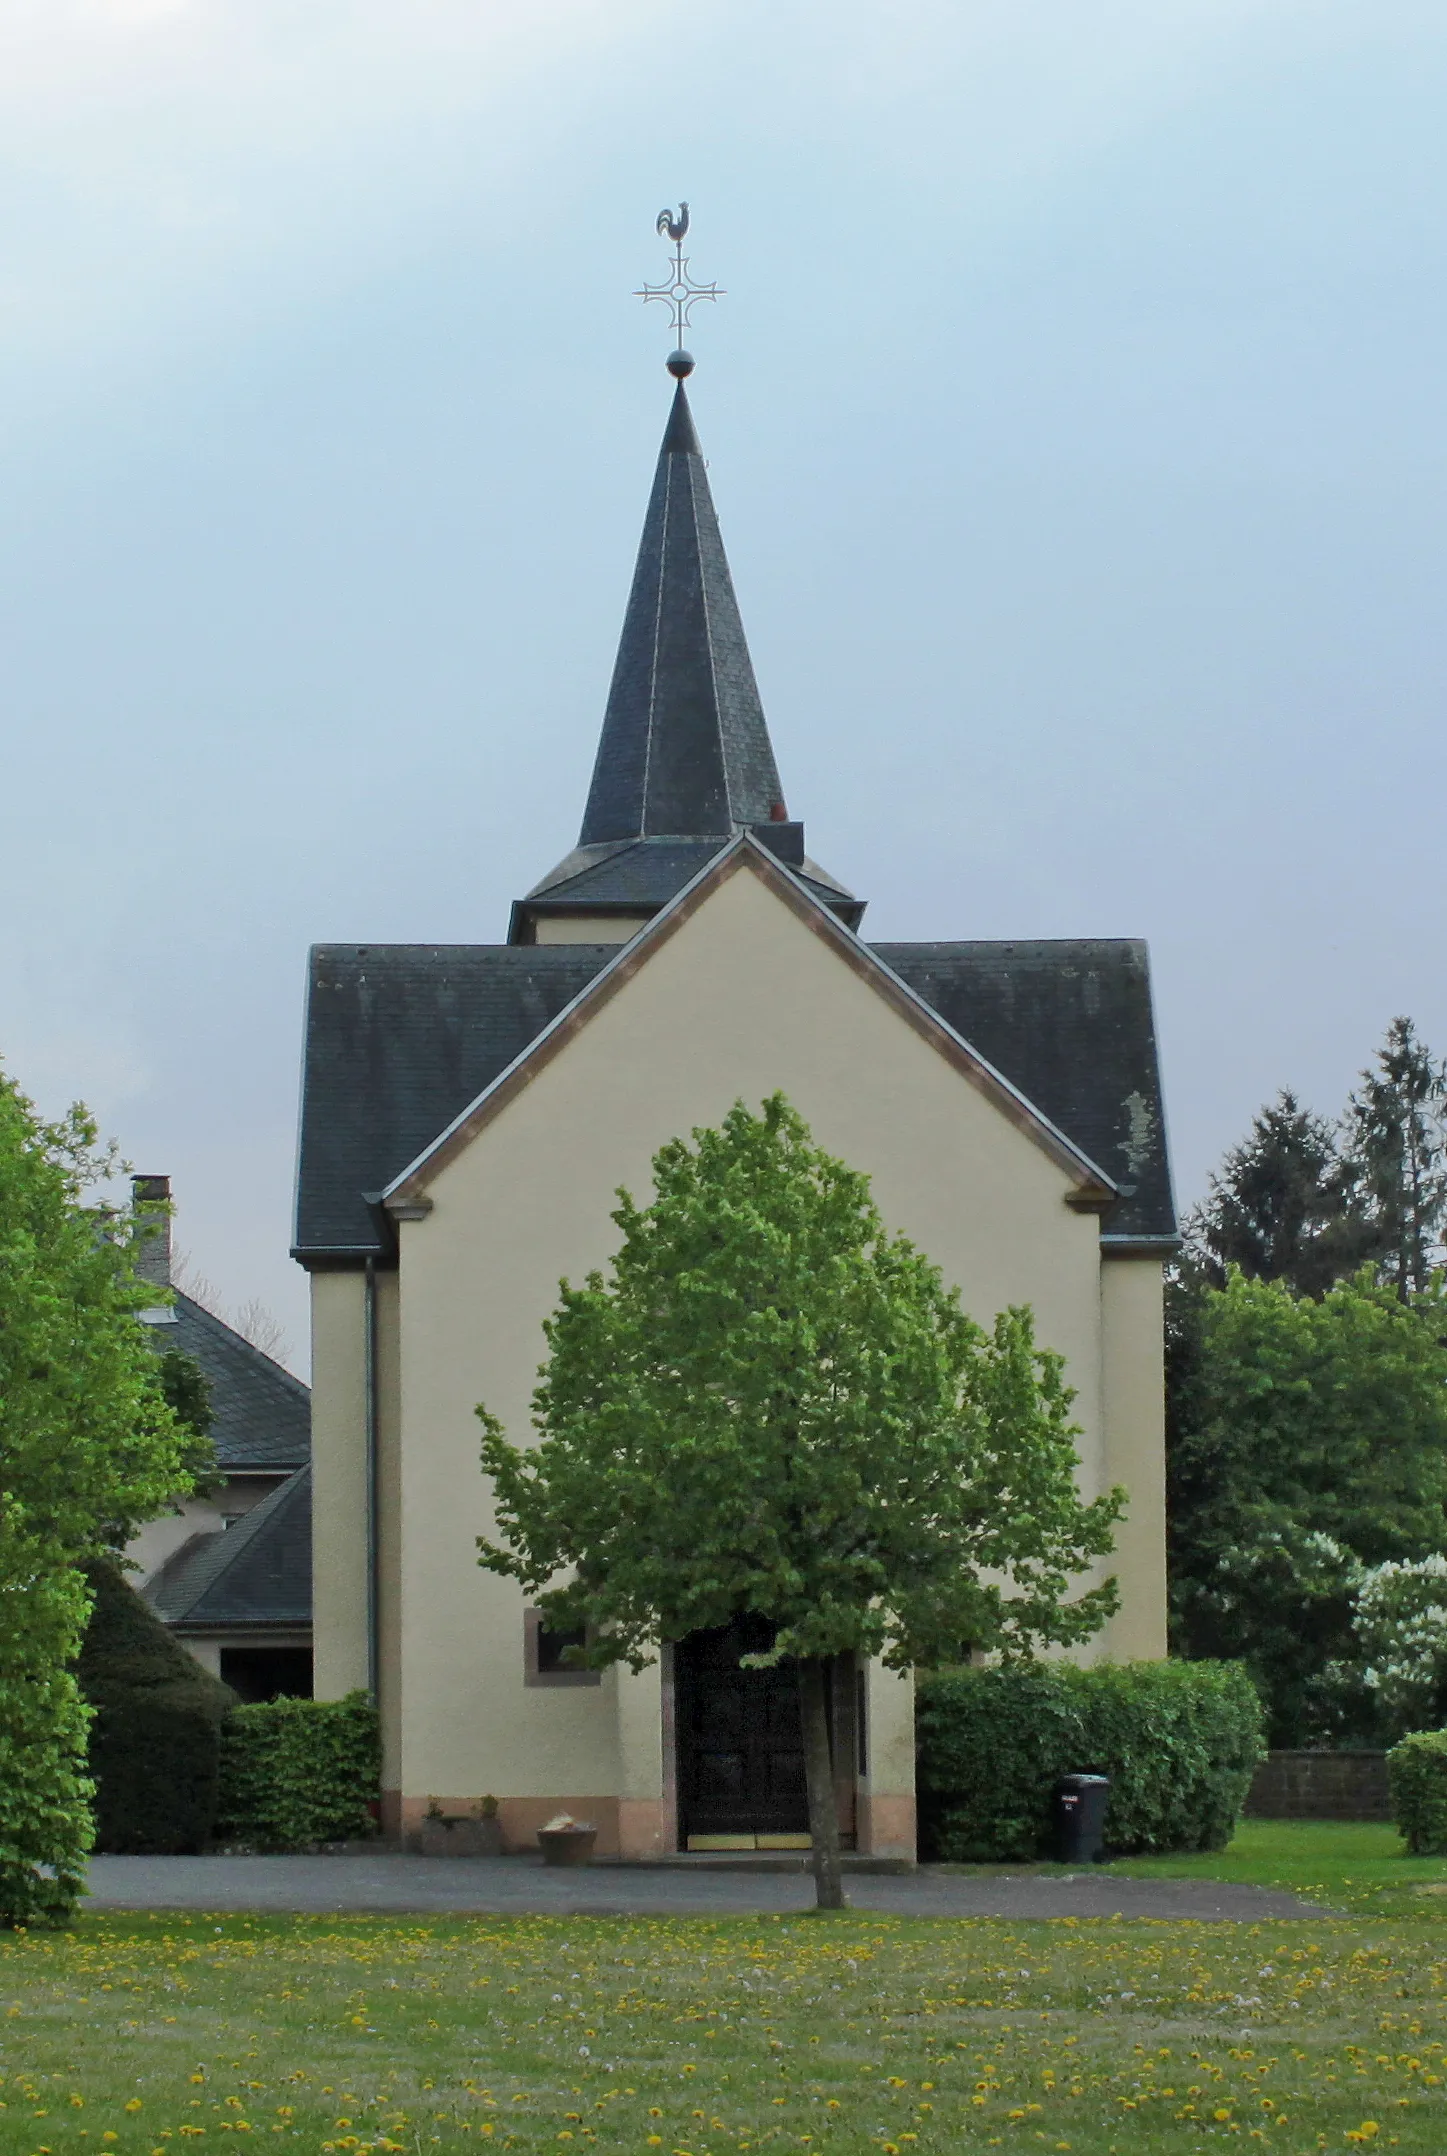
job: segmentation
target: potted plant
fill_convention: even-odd
[[[597,1830],[590,1824],[579,1822],[570,1815],[565,1813],[557,1815],[538,1831],[538,1840],[545,1864],[552,1866],[579,1866],[589,1863],[593,1852]]]
[[[423,1856],[486,1858],[501,1856],[503,1845],[497,1798],[487,1794],[465,1813],[445,1814],[438,1799],[430,1797],[428,1811],[422,1825],[420,1845]]]

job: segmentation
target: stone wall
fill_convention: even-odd
[[[1245,1807],[1247,1817],[1352,1821],[1385,1821],[1391,1817],[1385,1754],[1381,1752],[1272,1751],[1256,1771]]]

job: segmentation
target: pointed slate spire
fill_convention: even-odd
[[[744,826],[768,823],[782,814],[782,792],[681,369],[646,517],[579,843],[584,846],[643,837],[727,837]]]

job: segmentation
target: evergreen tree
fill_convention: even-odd
[[[1293,1092],[1284,1090],[1254,1118],[1248,1137],[1228,1152],[1219,1171],[1211,1176],[1209,1196],[1186,1221],[1187,1261],[1211,1287],[1221,1288],[1234,1265],[1248,1278],[1285,1281],[1296,1293],[1318,1296],[1358,1268],[1370,1249],[1371,1235],[1340,1154],[1335,1128],[1325,1119],[1303,1108]]]
[[[1419,1038],[1410,1018],[1394,1018],[1373,1066],[1364,1071],[1347,1109],[1347,1158],[1356,1186],[1356,1201],[1371,1227],[1367,1253],[1403,1302],[1426,1291],[1435,1264],[1441,1263],[1447,1207],[1447,1073]]]

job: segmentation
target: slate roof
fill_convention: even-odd
[[[310,1467],[298,1471],[228,1529],[193,1539],[177,1551],[142,1591],[162,1621],[181,1629],[272,1626],[307,1627],[312,1623],[312,1488]]]
[[[388,1252],[388,1230],[373,1199],[492,1083],[615,955],[618,945],[322,946],[312,952],[294,1252],[303,1262]],[[1175,1231],[1145,947],[1137,942],[1047,942],[879,945],[877,955],[1109,1176],[1132,1186],[1101,1224],[1106,1235],[1170,1237]]]
[[[1105,1239],[1174,1238],[1176,1228],[1146,944],[1132,939],[875,944],[876,954],[1117,1184],[1122,1196],[1101,1221]]]
[[[192,1298],[179,1290],[174,1291],[174,1320],[153,1327],[157,1349],[178,1349],[198,1363],[210,1385],[213,1419],[211,1435],[222,1470],[299,1468],[309,1462],[311,1397],[308,1387]]]
[[[568,944],[551,946],[317,946],[310,955],[294,1249],[296,1256],[386,1253],[388,1231],[370,1202],[572,1001],[616,952],[617,945]]]
[[[580,837],[582,846],[649,835],[731,837],[736,830],[770,820],[783,796],[703,461],[683,382],[679,381],[659,455]]]
[[[528,893],[523,907],[556,905],[571,911],[661,909],[729,842],[726,838],[653,838],[577,847]],[[785,826],[790,833],[799,832],[795,872],[821,902],[848,916],[863,912],[862,903],[826,871],[803,857],[802,834],[798,826]],[[755,834],[766,844],[773,826],[764,825]]]

